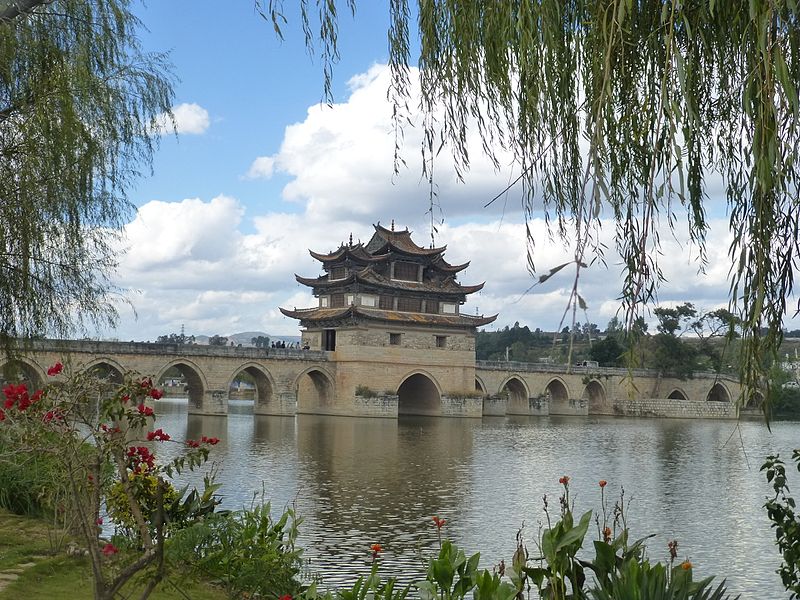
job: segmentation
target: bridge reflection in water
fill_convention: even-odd
[[[610,481],[606,491],[613,499],[624,485],[627,499],[632,499],[628,516],[633,535],[658,534],[648,545],[652,559],[665,560],[667,540],[679,539],[682,557],[690,557],[698,577],[714,574],[727,577],[730,590],[747,598],[785,598],[775,571],[780,561],[773,542],[774,537],[760,508],[767,488],[754,464],[772,451],[787,454],[800,438],[800,423],[775,423],[770,435],[762,423],[680,419],[631,419],[510,416],[475,419],[403,417],[398,420],[302,415],[287,417],[252,415],[252,403],[232,402],[230,417],[187,415],[186,400],[160,401],[158,424],[179,440],[183,437],[216,436],[224,440],[214,449],[226,508],[246,506],[263,487],[275,510],[294,503],[303,519],[300,542],[307,550],[310,571],[321,574],[328,585],[347,583],[369,570],[369,544],[384,545],[384,573],[423,573],[417,550],[428,555],[438,547],[431,516],[447,518],[446,534],[469,552],[481,551],[481,564],[487,567],[512,557],[515,533],[524,520],[526,539],[531,540],[544,517],[540,500],[545,493],[557,513],[560,475],[569,474],[577,511],[599,507],[598,479]],[[163,444],[162,452],[166,457],[177,445]]]

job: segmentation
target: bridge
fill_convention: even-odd
[[[665,377],[655,371],[508,362],[474,361],[474,348],[459,360],[452,360],[454,354],[431,350],[420,353],[387,354],[373,351],[356,355],[344,348],[337,352],[313,350],[87,341],[34,340],[12,361],[31,386],[40,386],[47,380],[46,369],[59,360],[77,370],[91,370],[112,381],[121,381],[124,372],[134,371],[160,382],[174,369],[181,373],[191,413],[226,415],[233,385],[245,372],[255,383],[254,413],[280,415],[307,413],[395,418],[401,414],[472,417],[514,415],[616,415],[703,418],[737,418],[740,387],[738,380],[725,374],[699,373],[687,380]],[[2,358],[0,368],[7,366],[8,358]]]

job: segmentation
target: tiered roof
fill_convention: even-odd
[[[314,279],[295,275],[297,282],[312,288],[315,296],[322,296],[331,294],[356,293],[410,298],[463,304],[467,296],[482,289],[484,284],[462,285],[456,281],[456,275],[470,264],[452,265],[443,258],[447,246],[426,248],[418,246],[411,238],[411,231],[389,229],[374,224],[374,233],[367,244],[350,242],[329,253],[308,252],[321,262],[325,273]],[[496,319],[496,315],[488,317],[436,312],[409,312],[354,304],[346,307],[322,307],[297,310],[279,309],[286,315],[300,320],[302,326],[315,325],[361,319],[377,320],[396,323],[422,324],[472,328],[490,323]],[[423,270],[422,281],[390,276],[391,263],[418,264]]]

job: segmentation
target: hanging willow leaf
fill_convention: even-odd
[[[568,265],[573,264],[571,260],[570,262],[565,263],[551,269],[548,273],[540,275],[538,279],[539,283],[543,283],[549,279]]]

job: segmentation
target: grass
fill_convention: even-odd
[[[63,537],[59,537],[44,520],[16,515],[0,510],[0,573],[10,571],[19,573],[19,577],[0,592],[0,600],[23,598],[46,598],[50,600],[76,600],[92,598],[92,583],[90,563],[87,558],[67,556],[63,548]],[[221,600],[228,597],[221,589],[195,581],[187,581],[177,576],[167,578],[150,597],[156,600]],[[119,598],[138,597],[138,592],[144,588],[144,582],[133,580],[123,590]],[[19,566],[30,563],[35,565],[23,569]]]

